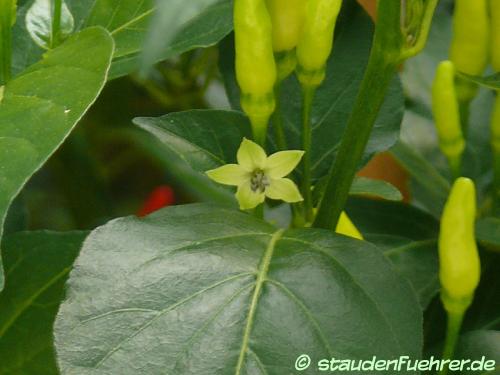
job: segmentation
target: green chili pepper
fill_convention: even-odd
[[[448,159],[450,166],[456,177],[460,176],[461,161],[462,155],[465,148],[465,142],[462,131],[460,117],[459,105],[455,88],[455,69],[452,61],[444,61],[438,66],[432,89],[432,107],[439,140],[440,147],[443,153]]]
[[[474,293],[480,278],[480,262],[474,233],[476,212],[476,198],[474,182],[470,179],[461,177],[455,181],[443,212],[439,238],[439,252],[440,266],[439,275],[442,288],[441,297],[446,310],[451,313],[457,313],[464,312],[472,301]]]
[[[325,77],[325,69],[328,58],[332,50],[335,26],[337,18],[342,4],[342,0],[309,0],[306,8],[304,27],[297,48],[297,55],[298,63],[297,72],[299,80],[303,86],[319,86]]]
[[[491,61],[493,68],[496,72],[500,72],[500,9],[500,2],[497,0],[490,0],[490,8],[491,30]]]
[[[481,75],[486,67],[488,62],[489,54],[489,40],[490,30],[487,0],[455,0],[455,9],[453,19],[453,38],[450,51],[450,59],[454,64],[458,71],[472,75]],[[477,92],[477,85],[462,80],[458,80],[457,85],[457,93],[460,101],[469,101],[473,99]]]
[[[234,0],[234,23],[236,58],[236,72],[237,80],[241,90],[241,106],[250,119],[255,137],[258,143],[264,144],[269,119],[275,108],[274,87],[277,78],[277,74],[273,51],[271,19],[264,0]]]
[[[272,22],[272,27],[273,47],[276,59],[278,74],[278,80],[280,81],[286,78],[295,70],[296,64],[296,54],[295,49],[297,46],[302,30],[304,22],[307,0],[266,0]]]

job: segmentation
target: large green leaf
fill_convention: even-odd
[[[356,9],[350,20],[339,25],[332,55],[328,62],[326,79],[317,92],[314,102],[312,113],[313,130],[312,163],[314,178],[320,178],[326,175],[336,154],[341,138],[359,89],[366,67],[373,35],[373,25],[364,11]],[[398,138],[404,108],[403,95],[399,80],[396,76],[392,83],[365,152],[365,162],[375,153],[390,148]],[[301,149],[301,87],[294,76],[283,82],[281,101],[289,148]],[[235,78],[233,37],[228,37],[221,46],[221,68],[229,98],[234,108],[239,108],[239,92]]]
[[[115,220],[93,232],[86,242],[68,281],[68,298],[61,307],[55,326],[56,347],[62,374],[153,374],[157,373],[188,374],[281,374],[294,372],[294,364],[299,354],[308,353],[314,364],[306,373],[316,373],[315,364],[321,358],[371,358],[375,355],[385,358],[394,358],[404,354],[418,359],[421,348],[421,313],[415,296],[410,287],[372,245],[323,230],[309,229],[282,231],[246,214],[204,205],[191,205],[167,208],[144,219],[130,218]]]
[[[134,123],[155,136],[168,148],[173,151],[182,159],[188,163],[194,170],[203,172],[227,163],[235,162],[237,151],[244,137],[251,138],[251,132],[249,122],[240,112],[215,110],[194,110],[190,111],[169,114],[158,118],[134,118]]]
[[[437,235],[439,226],[437,221],[427,214],[413,207],[402,203],[356,198],[351,198],[347,206],[347,211],[352,219],[367,241],[374,243],[393,263],[400,273],[409,280],[417,295],[424,310],[439,290],[438,269]]]
[[[60,47],[48,52],[42,61],[34,65],[6,85],[3,98],[0,104],[0,227],[2,227],[8,207],[32,174],[38,170],[53,152],[57,149],[99,94],[105,82],[113,50],[113,40],[103,28],[90,28],[72,37]],[[3,273],[0,261],[0,290],[3,285]]]
[[[5,289],[0,296],[0,365],[0,373],[5,375],[36,374],[50,375],[58,374],[53,345],[53,323],[64,293],[64,284],[86,234],[82,232],[57,233],[51,232],[23,232],[6,237],[3,242],[3,246],[7,279]]]

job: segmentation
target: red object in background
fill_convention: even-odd
[[[175,203],[175,195],[173,190],[170,186],[164,185],[166,186],[160,186],[154,189],[144,203],[141,209],[138,211],[137,216],[142,217],[146,216],[164,207],[170,206]]]

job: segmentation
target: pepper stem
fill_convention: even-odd
[[[50,48],[54,48],[58,46],[60,42],[61,21],[62,13],[62,0],[54,0],[53,5],[53,9],[52,26],[51,35]]]
[[[313,102],[316,90],[316,86],[307,86],[303,85],[303,103],[302,114],[303,118],[302,141],[303,149],[305,152],[303,159],[302,193],[304,198],[304,214],[306,222],[310,223],[314,220],[312,196],[312,183],[311,160],[312,136],[311,115]]]
[[[281,82],[278,82],[275,87],[276,108],[272,116],[272,124],[275,134],[275,139],[279,150],[286,150],[287,148],[286,136],[285,136],[283,120],[283,115],[281,109],[281,102],[280,98],[281,88]]]
[[[454,355],[456,346],[459,336],[464,316],[464,312],[448,312],[447,319],[447,330],[445,343],[442,356],[442,359],[447,360],[452,359]],[[439,375],[446,375],[448,372],[448,367],[444,367],[439,373]]]

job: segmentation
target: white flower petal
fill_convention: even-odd
[[[239,203],[240,209],[244,210],[256,208],[260,204],[264,202],[265,198],[265,193],[256,192],[252,191],[249,184],[245,182],[245,184],[239,186],[236,193],[236,197]]]
[[[274,179],[278,179],[286,176],[292,172],[296,168],[305,152],[303,151],[292,150],[288,151],[284,151],[278,152],[273,154],[267,158],[265,171],[268,176]]]
[[[248,181],[249,175],[240,165],[236,164],[227,164],[215,169],[207,171],[206,173],[208,177],[218,183],[228,185],[234,186],[238,186]]]
[[[244,138],[237,153],[237,159],[240,166],[247,171],[252,172],[258,169],[264,169],[266,162],[267,156],[264,150],[257,144],[245,138]]]
[[[266,187],[265,194],[266,196],[272,199],[278,200],[282,200],[286,202],[293,203],[303,201],[303,198],[294,182],[292,180],[285,178],[279,178],[281,179],[272,180],[270,186]]]

